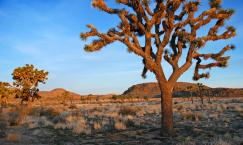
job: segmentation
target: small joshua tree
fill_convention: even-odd
[[[203,99],[204,93],[204,85],[201,83],[197,83],[198,89],[198,95],[201,101],[201,104],[204,104],[204,100],[203,102],[204,97]]]
[[[96,8],[109,14],[118,16],[120,22],[116,27],[112,27],[106,32],[100,32],[91,24],[87,25],[90,31],[85,33],[81,33],[81,38],[85,40],[90,37],[95,37],[92,42],[84,47],[85,50],[89,52],[98,51],[108,45],[117,41],[123,43],[127,47],[129,52],[132,52],[141,57],[144,67],[141,76],[145,78],[148,70],[155,74],[157,80],[161,91],[161,110],[162,116],[161,121],[162,133],[164,134],[173,135],[173,129],[172,91],[177,81],[183,73],[187,71],[196,62],[193,80],[197,80],[209,77],[209,73],[199,73],[199,70],[209,69],[215,67],[225,67],[229,58],[224,56],[225,52],[234,48],[232,45],[228,45],[223,48],[217,53],[210,53],[204,54],[199,51],[204,48],[205,44],[211,41],[231,38],[237,34],[233,26],[229,26],[224,30],[218,31],[225,25],[225,21],[233,15],[234,10],[230,9],[223,9],[221,6],[221,0],[210,0],[208,9],[202,12],[198,12],[200,4],[200,0],[192,0],[188,1],[184,0],[156,0],[152,1],[148,0],[116,0],[117,4],[122,4],[123,8],[112,8],[103,0],[92,0],[92,5]],[[166,76],[162,64],[163,60],[172,66],[173,72],[168,76]],[[209,28],[206,35],[199,35],[198,31],[210,23],[214,23],[211,28]],[[204,59],[212,61],[210,63],[202,64]]]
[[[206,95],[208,98],[208,103],[212,103],[211,100],[211,99],[213,96],[212,90],[213,89],[209,88],[207,89],[206,90]]]
[[[73,101],[73,95],[69,93],[71,92],[66,91],[62,93],[60,97],[61,97],[62,101],[61,103],[65,105],[67,105],[65,104],[69,101],[70,102],[70,106],[74,105],[73,104],[74,99]]]
[[[41,83],[45,84],[46,80],[47,80],[48,72],[41,70],[36,69],[33,65],[26,64],[28,65],[22,66],[24,67],[19,67],[14,70],[12,74],[14,82],[14,86],[17,88],[15,97],[21,99],[21,105],[23,102],[34,101],[35,99],[39,99],[40,97],[38,94],[39,90],[38,88],[38,84]]]
[[[187,89],[188,93],[189,92],[192,104],[193,104],[193,97],[192,86],[188,86]]]
[[[68,100],[68,95],[69,95],[67,91],[63,92],[60,96],[57,97],[60,98],[61,102],[61,104],[66,105]]]

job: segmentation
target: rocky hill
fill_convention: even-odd
[[[80,99],[81,94],[80,96],[79,94],[68,91],[62,88],[56,88],[56,89],[49,91],[40,91],[39,94],[40,96],[46,99],[51,98],[56,98],[61,97],[64,93],[68,93],[68,95],[72,96],[74,100],[75,99]]]
[[[159,97],[160,95],[160,91],[159,87],[157,83],[142,83],[144,84],[140,84],[134,85],[124,92],[123,95],[133,96],[142,97],[146,96],[149,97]],[[222,88],[212,88],[204,85],[203,87],[203,91],[204,95],[212,95],[216,97],[218,96],[221,97],[229,97],[227,96],[234,97],[243,97],[243,89]],[[190,95],[191,93],[194,95],[198,95],[198,87],[196,83],[178,82],[175,87],[173,92],[173,96],[176,97],[181,97]]]
[[[111,98],[114,94],[98,95],[88,94],[90,95],[82,95],[69,91],[66,90],[62,88],[58,88],[54,89],[50,91],[40,91],[39,94],[42,98],[46,99],[50,99],[57,98],[57,99],[66,93],[69,94],[67,95],[72,97],[72,99],[76,100],[80,100],[81,98],[86,99],[84,98],[89,99],[96,99],[100,98],[104,99],[107,98]]]

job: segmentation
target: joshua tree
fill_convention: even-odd
[[[61,97],[62,101],[61,103],[65,105],[69,100],[70,106],[73,106],[73,100],[74,102],[73,98],[74,99],[72,94],[69,93],[71,92],[66,91],[62,93],[60,97]]]
[[[35,69],[33,65],[28,65],[28,64],[22,67],[19,67],[14,70],[12,74],[14,81],[14,87],[15,85],[17,89],[15,97],[21,99],[21,103],[26,102],[27,102],[31,99],[33,102],[35,98],[36,99],[40,98],[40,96],[38,94],[39,89],[38,88],[38,84],[41,83],[45,84],[46,79],[47,81],[48,72],[41,70]]]
[[[212,103],[211,100],[212,96],[213,98],[212,88],[211,90],[210,88],[206,90],[207,95],[208,99],[208,103]]]
[[[201,83],[197,83],[198,89],[198,95],[201,101],[201,104],[204,104],[203,98],[204,94],[204,85]]]
[[[60,98],[61,104],[67,105],[66,104],[68,100],[69,94],[66,90],[65,92],[64,92],[59,96],[57,97]]]
[[[200,0],[192,0],[188,1],[184,0],[156,0],[152,1],[146,0],[116,0],[117,3],[123,5],[118,8],[112,8],[103,0],[93,0],[92,3],[93,7],[112,15],[117,15],[121,22],[115,27],[111,28],[106,32],[100,32],[92,24],[86,25],[90,30],[89,32],[81,33],[81,38],[85,40],[90,37],[94,37],[91,43],[86,45],[84,49],[89,52],[98,51],[110,44],[118,41],[125,45],[128,49],[129,52],[132,52],[141,57],[144,67],[141,76],[145,78],[148,70],[155,74],[157,80],[161,91],[161,105],[162,117],[161,121],[162,129],[162,133],[172,135],[173,131],[172,93],[172,91],[179,77],[191,67],[194,61],[196,62],[193,79],[196,80],[209,77],[209,73],[199,73],[199,70],[209,69],[215,67],[225,67],[229,58],[224,56],[225,52],[234,48],[234,46],[228,45],[223,48],[217,53],[212,53],[204,54],[199,52],[207,42],[231,38],[237,34],[233,26],[227,26],[223,33],[218,33],[219,29],[224,26],[226,20],[230,18],[234,12],[232,9],[223,9],[221,6],[221,0],[210,0],[208,9],[201,13],[197,12],[200,5]],[[173,70],[170,76],[165,76],[162,64],[163,61],[169,62]],[[202,26],[205,30],[205,26],[210,23],[214,23],[212,27],[208,29],[207,33],[204,37],[202,33],[200,36],[198,32]],[[211,62],[207,64],[202,64],[202,59],[211,60]]]

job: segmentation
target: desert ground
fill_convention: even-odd
[[[0,145],[43,145],[47,144],[52,145],[90,145],[94,144],[101,145],[117,145],[121,144],[128,145],[138,145],[136,144],[153,145],[167,144],[176,145],[239,145],[243,144],[243,98],[212,98],[210,103],[205,99],[203,106],[198,99],[194,98],[194,104],[188,98],[174,98],[174,121],[176,133],[174,137],[160,137],[160,99],[156,98],[143,100],[128,101],[97,101],[91,102],[80,100],[76,100],[72,102],[67,101],[63,103],[57,101],[39,100],[31,104],[25,105],[20,105],[15,102],[10,102],[6,105],[1,105],[0,122]]]

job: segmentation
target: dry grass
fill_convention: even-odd
[[[6,141],[13,142],[17,142],[21,140],[21,134],[17,133],[9,133],[6,138]]]
[[[216,139],[209,144],[210,145],[234,145],[232,144],[228,141],[222,140],[224,139],[218,138],[220,139]]]
[[[124,123],[120,121],[116,121],[115,124],[115,129],[120,130],[125,130],[127,128],[125,124]]]
[[[136,111],[137,112],[141,109],[137,107],[135,108],[136,107],[125,106],[121,108],[120,107],[119,114],[126,116],[124,115],[136,115]]]
[[[95,130],[99,130],[103,127],[102,126],[99,122],[95,122],[93,126]]]
[[[8,114],[8,121],[10,126],[14,126],[18,125],[23,124],[27,116],[31,110],[32,108],[31,106],[23,105],[16,105],[15,107],[11,108],[11,109]]]
[[[40,129],[45,130],[45,128],[55,130],[55,132],[64,132],[67,130],[75,134],[91,135],[113,132],[119,132],[125,130],[137,129],[160,128],[160,106],[159,102],[147,103],[141,102],[139,103],[125,103],[121,104],[115,103],[104,103],[103,105],[95,104],[76,104],[76,108],[68,108],[68,106],[63,106],[63,104],[48,106],[42,106],[42,107],[35,105],[29,107],[17,106],[11,106],[2,110],[1,114],[1,121],[6,122],[10,122],[9,125],[17,125],[19,126],[24,125],[31,129],[36,130]],[[235,119],[235,116],[242,119],[242,109],[243,107],[241,103],[234,103],[240,101],[228,101],[228,104],[224,104],[225,101],[223,101],[211,104],[207,103],[201,105],[195,100],[193,105],[191,102],[183,102],[177,99],[178,103],[174,105],[174,116],[176,125],[180,125],[180,129],[184,131],[182,135],[183,137],[181,145],[192,145],[197,144],[200,139],[190,138],[185,139],[187,132],[186,127],[192,127],[191,131],[194,131],[193,126],[197,127],[195,130],[202,133],[202,137],[206,136],[207,128],[205,131],[199,127],[208,125],[209,129],[213,128],[216,130],[220,128],[216,125],[222,125],[219,127],[225,127],[225,132],[220,135],[224,134],[232,123],[232,119]],[[231,137],[223,136],[224,141],[219,139],[211,140],[212,144],[219,145],[221,142],[224,145],[229,145],[226,143],[233,143],[229,140],[240,142],[239,136]],[[13,135],[8,132],[7,135],[6,140],[15,140]],[[17,141],[21,139],[21,135],[16,135]],[[141,133],[142,137],[146,137],[147,136]],[[10,126],[13,128],[18,126]]]

